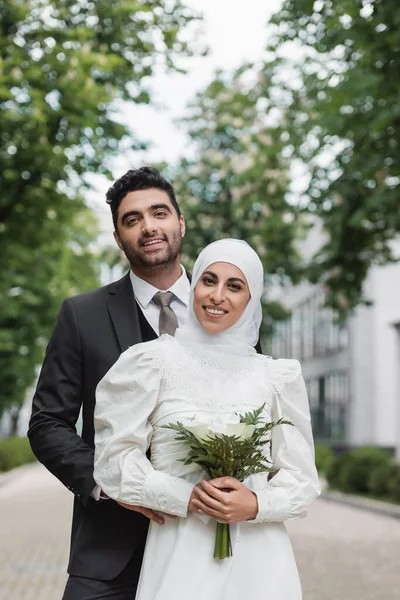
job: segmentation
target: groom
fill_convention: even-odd
[[[172,333],[183,321],[189,297],[189,279],[178,259],[186,227],[171,185],[155,168],[144,167],[126,172],[106,193],[113,217],[115,241],[131,263],[131,271],[116,283],[64,300],[48,347],[35,394],[28,434],[35,456],[75,495],[67,585],[62,600],[99,600],[105,598],[116,600],[134,600],[140,571],[149,519],[162,523],[163,517],[150,510],[133,507],[129,510],[104,496],[93,480],[94,438],[93,416],[97,384],[125,350],[134,344],[154,339],[161,333]],[[81,411],[83,422],[81,438],[76,432],[75,426]]]

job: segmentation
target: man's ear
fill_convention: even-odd
[[[114,231],[113,234],[115,240],[118,246],[122,251],[123,249],[122,244],[118,233],[117,231]]]
[[[184,215],[181,215],[179,221],[180,221],[180,225],[181,233],[182,237],[184,237],[186,231],[185,220],[183,216]]]

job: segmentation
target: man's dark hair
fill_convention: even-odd
[[[106,194],[106,201],[110,206],[115,230],[117,231],[118,209],[124,197],[130,192],[141,190],[146,190],[152,188],[156,188],[166,192],[179,218],[181,214],[172,185],[164,178],[156,168],[152,167],[140,167],[142,168],[130,170],[117,180],[109,189]]]

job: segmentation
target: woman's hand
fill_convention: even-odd
[[[210,516],[223,523],[234,523],[244,521],[255,518],[258,512],[258,504],[257,497],[252,491],[239,481],[231,477],[223,477],[207,481],[203,480],[193,488],[188,508],[190,512],[205,514]]]

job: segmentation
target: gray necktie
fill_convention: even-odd
[[[174,295],[172,292],[164,292],[158,291],[154,296],[152,300],[154,303],[160,307],[159,326],[159,331],[160,335],[167,333],[174,337],[175,332],[179,325],[177,319],[175,312],[171,309],[170,304]]]

